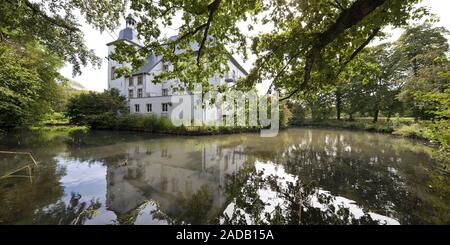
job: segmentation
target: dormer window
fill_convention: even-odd
[[[230,76],[230,72],[228,71],[225,76],[225,82],[230,83],[235,81],[235,72],[233,69],[233,73],[231,78]]]
[[[163,65],[163,71],[168,71],[169,69],[169,64],[165,63]]]

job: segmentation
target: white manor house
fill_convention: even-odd
[[[147,58],[147,63],[130,77],[116,77],[115,70],[122,65],[109,58],[108,67],[108,89],[118,89],[122,95],[126,97],[128,101],[131,113],[148,114],[163,115],[168,116],[175,105],[171,103],[171,97],[174,91],[173,88],[183,87],[179,79],[174,79],[163,81],[157,84],[152,83],[154,76],[164,71],[168,71],[173,68],[170,63],[164,61],[164,57],[153,54]],[[231,86],[238,79],[249,74],[231,55],[228,63],[229,71],[225,74],[217,74],[210,78],[210,83],[215,87],[224,84]],[[137,36],[137,32],[135,29],[136,20],[130,15],[126,19],[126,28],[120,31],[118,39],[108,44],[108,53],[111,54],[114,50],[116,42],[124,42],[141,47],[143,47]],[[203,120],[216,120],[222,117],[217,110],[205,112],[203,112]],[[198,50],[198,45],[192,45],[193,50]]]

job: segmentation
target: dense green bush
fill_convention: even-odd
[[[8,129],[25,125],[31,125],[41,120],[45,114],[49,112],[57,97],[56,89],[59,76],[57,71],[63,64],[60,58],[44,48],[36,44],[23,46],[12,45],[8,42],[0,42],[0,128]]]
[[[127,112],[127,107],[125,97],[119,95],[119,91],[115,89],[107,90],[102,93],[90,92],[80,94],[71,98],[70,99],[67,106],[67,116],[69,117],[72,124],[83,125],[88,125],[94,128],[108,128],[112,120],[115,120],[115,116],[118,114]]]
[[[280,128],[287,128],[289,125],[293,117],[293,115],[289,108],[287,104],[282,104],[280,107]]]

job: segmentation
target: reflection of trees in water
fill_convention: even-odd
[[[116,220],[112,221],[117,225],[131,225],[135,224],[136,220],[141,213],[150,202],[147,201],[143,203],[143,204],[127,213],[121,214],[116,214]]]
[[[0,182],[0,223],[10,224],[20,222],[24,224],[29,224],[34,223],[34,211],[40,209],[58,201],[64,194],[64,190],[60,183],[61,177],[65,175],[65,169],[57,166],[56,162],[53,157],[40,154],[37,155],[40,162],[39,166],[33,170],[33,181],[32,185],[27,179],[10,179]]]
[[[145,210],[149,205],[153,207],[149,211],[150,216],[148,218],[155,220],[162,221],[167,224],[172,225],[183,225],[190,224],[194,225],[209,224],[218,224],[218,217],[219,219],[221,209],[214,206],[211,190],[208,186],[204,185],[200,190],[188,197],[178,197],[167,210],[158,203],[158,200],[146,200],[138,207],[126,213],[121,214],[117,214],[117,218],[113,223],[123,225],[130,225],[135,224],[138,217],[145,214]]]
[[[240,172],[230,177],[225,189],[227,197],[226,205],[234,203],[232,211],[225,207],[213,207],[211,190],[205,186],[188,198],[183,198],[177,201],[178,206],[177,210],[164,210],[156,204],[156,210],[151,211],[152,218],[165,221],[169,224],[282,224],[378,224],[378,222],[372,219],[368,213],[360,217],[356,217],[349,211],[348,207],[334,203],[334,197],[323,193],[318,193],[316,187],[311,183],[307,185],[298,182],[283,185],[284,180],[274,175],[265,177],[253,167],[249,165]],[[267,207],[271,205],[261,195],[261,190],[269,190],[275,192],[279,200],[283,200],[276,205],[271,211],[267,212]],[[312,197],[316,197],[319,207],[313,206]]]
[[[334,134],[319,134],[307,136],[295,143],[290,142],[282,147],[280,151],[271,156],[266,153],[262,155],[255,155],[259,159],[280,164],[285,168],[287,173],[297,176],[304,181],[314,181],[320,187],[329,191],[334,194],[341,195],[356,201],[371,210],[384,215],[398,217],[401,223],[413,224],[428,223],[447,223],[450,219],[449,198],[436,198],[426,183],[431,179],[439,179],[432,176],[426,170],[434,167],[427,153],[427,147],[423,146],[419,147],[415,146],[413,151],[409,151],[410,145],[401,144],[407,140],[391,139],[391,143],[382,135],[344,136],[338,133]]]
[[[32,151],[39,164],[33,171],[33,183],[23,179],[9,179],[0,183],[0,224],[81,224],[92,217],[97,211],[101,204],[97,201],[83,202],[79,194],[72,193],[70,201],[67,204],[60,199],[64,196],[64,188],[60,185],[61,177],[66,175],[66,169],[62,165],[58,165],[55,159],[56,154],[66,150],[66,142],[75,131],[45,130],[25,130],[9,135],[2,140],[0,146],[3,149],[13,149],[18,150],[23,149]]]
[[[271,143],[267,139],[242,141],[230,141],[230,146],[241,143],[247,157],[253,157],[252,163],[258,160],[276,163],[283,167],[287,173],[298,177],[302,182],[297,182],[286,187],[276,185],[276,175],[269,178],[263,178],[256,173],[245,173],[232,177],[235,186],[240,183],[240,188],[227,190],[228,202],[237,202],[233,212],[221,217],[224,223],[234,223],[246,222],[244,212],[250,214],[254,219],[251,223],[313,224],[374,223],[366,211],[364,216],[356,218],[352,216],[347,207],[333,205],[333,196],[318,192],[316,187],[329,191],[332,195],[345,197],[355,201],[368,210],[384,216],[395,217],[402,223],[445,223],[448,219],[448,202],[438,199],[429,193],[425,184],[429,176],[425,170],[431,165],[426,154],[426,147],[415,147],[413,152],[408,151],[410,146],[402,144],[403,140],[388,138],[384,135],[356,134],[325,131],[305,131],[304,137],[297,138],[282,134],[278,144]],[[152,213],[155,218],[166,221],[171,224],[192,223],[192,224],[219,223],[219,210],[224,208],[208,206],[210,202],[206,192],[202,189],[192,197],[180,198],[172,203],[170,210],[159,210]],[[285,204],[275,207],[268,216],[264,213],[267,203],[263,203],[258,190],[268,188],[278,194]],[[310,207],[308,200],[314,195],[307,191],[313,189],[316,201],[326,208]],[[224,154],[222,147],[217,147],[217,154]],[[300,183],[314,183],[314,186],[304,186]],[[189,139],[196,145],[203,147],[199,142]],[[195,210],[214,210],[199,212]],[[190,207],[201,207],[196,209]]]
[[[0,223],[34,223],[34,211],[38,210],[40,222],[55,222],[70,223],[78,209],[82,208],[80,203],[72,207],[59,201],[65,193],[59,179],[64,175],[64,169],[59,169],[54,159],[57,154],[64,152],[64,157],[97,164],[101,162],[115,168],[128,160],[127,168],[135,166],[140,169],[147,164],[146,158],[160,153],[160,148],[177,149],[168,151],[166,157],[179,152],[189,152],[181,168],[196,171],[201,167],[197,162],[198,152],[210,145],[217,146],[215,156],[220,158],[229,156],[227,149],[242,145],[239,152],[247,158],[253,157],[253,161],[273,162],[283,167],[287,173],[298,177],[304,183],[314,183],[314,187],[296,182],[290,186],[277,186],[276,181],[259,175],[255,169],[246,170],[231,179],[235,186],[227,188],[228,202],[236,204],[233,212],[220,216],[225,207],[218,207],[212,203],[211,188],[202,188],[194,194],[175,199],[166,210],[151,211],[154,217],[175,224],[187,223],[194,224],[237,223],[246,222],[244,211],[253,217],[253,223],[293,224],[298,223],[345,223],[351,215],[343,208],[338,212],[333,205],[328,205],[327,209],[308,208],[306,212],[297,212],[301,206],[303,211],[307,206],[308,191],[319,187],[333,194],[346,197],[379,214],[396,217],[401,223],[450,223],[449,196],[434,194],[434,188],[448,190],[450,181],[434,171],[427,147],[402,139],[396,139],[384,135],[326,130],[288,130],[280,133],[277,138],[266,139],[251,135],[214,136],[193,138],[189,137],[148,139],[148,136],[118,132],[73,132],[69,134],[58,132],[30,132],[8,136],[2,139],[0,146],[5,149],[26,150],[31,148],[42,163],[36,171],[33,186],[27,181],[0,182]],[[266,188],[278,194],[286,203],[272,209],[269,217],[264,214],[266,205],[257,191]],[[134,223],[142,210],[138,208],[129,213],[117,216],[117,223],[124,224]],[[332,201],[330,196],[318,194],[318,200],[326,204]],[[355,222],[368,223],[363,218]],[[130,181],[140,177],[136,174]],[[57,216],[72,216],[65,219]],[[54,205],[55,209],[44,209]],[[95,206],[88,203],[83,207]],[[54,214],[43,215],[48,211]]]
[[[180,198],[176,201],[179,205],[176,210],[166,211],[168,210],[163,210],[157,205],[157,209],[150,212],[153,218],[158,220],[165,221],[169,224],[175,225],[188,224],[196,225],[205,224],[214,224],[218,222],[218,216],[220,213],[220,209],[219,209],[213,205],[213,200],[210,188],[208,186],[204,186],[198,191],[189,197],[185,198]]]
[[[83,131],[80,130],[76,131],[70,132],[69,137],[65,138],[65,142],[69,148],[74,149],[82,147],[91,147],[100,146],[113,145],[119,143],[131,142],[136,141],[148,139],[155,137],[150,134],[141,133],[139,134],[135,133],[131,133],[124,131],[113,131],[115,132],[107,131]]]
[[[81,201],[82,195],[75,193],[71,193],[71,197],[68,203],[60,200],[54,204],[42,209],[37,210],[33,221],[37,224],[44,224],[73,225],[79,225],[83,224],[94,216],[98,214],[98,210],[101,206],[101,203],[97,200],[90,200],[89,202]]]
[[[230,177],[230,181],[226,188],[229,195],[229,201],[233,204],[230,212],[224,212],[221,218],[223,224],[268,224],[272,225],[277,224],[378,224],[378,222],[372,219],[367,212],[361,217],[356,217],[343,205],[335,204],[334,197],[323,193],[319,193],[317,188],[313,182],[306,184],[297,179],[294,183],[287,181],[282,177],[274,175],[264,176],[263,171],[258,171],[252,166],[248,166],[239,173]],[[277,201],[271,204],[266,197],[262,197],[266,191],[274,192],[276,196]],[[317,203],[314,205],[312,198],[315,198]]]

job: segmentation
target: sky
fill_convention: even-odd
[[[102,91],[107,88],[107,61],[108,49],[106,44],[117,39],[119,31],[125,27],[125,22],[124,19],[122,25],[113,33],[105,31],[106,32],[101,33],[85,23],[82,23],[81,29],[84,33],[86,45],[96,53],[96,55],[102,58],[102,65],[100,69],[96,69],[91,66],[83,67],[81,76],[72,77],[72,67],[69,65],[64,66],[60,71],[62,75],[83,85],[87,90]],[[431,12],[438,16],[441,21],[435,25],[445,27],[450,30],[450,0],[424,0],[420,5],[426,6],[430,7]],[[395,29],[387,29],[385,30],[391,34],[390,40],[395,40],[401,35],[401,30]],[[242,62],[244,68],[248,71],[251,69],[254,58],[250,56],[248,61]],[[254,32],[261,32],[263,28],[256,27]],[[265,89],[266,85],[260,85],[260,89]],[[168,36],[177,34],[175,33],[167,33]],[[238,56],[237,59],[242,61]],[[171,32],[171,30],[167,30],[167,32]]]

